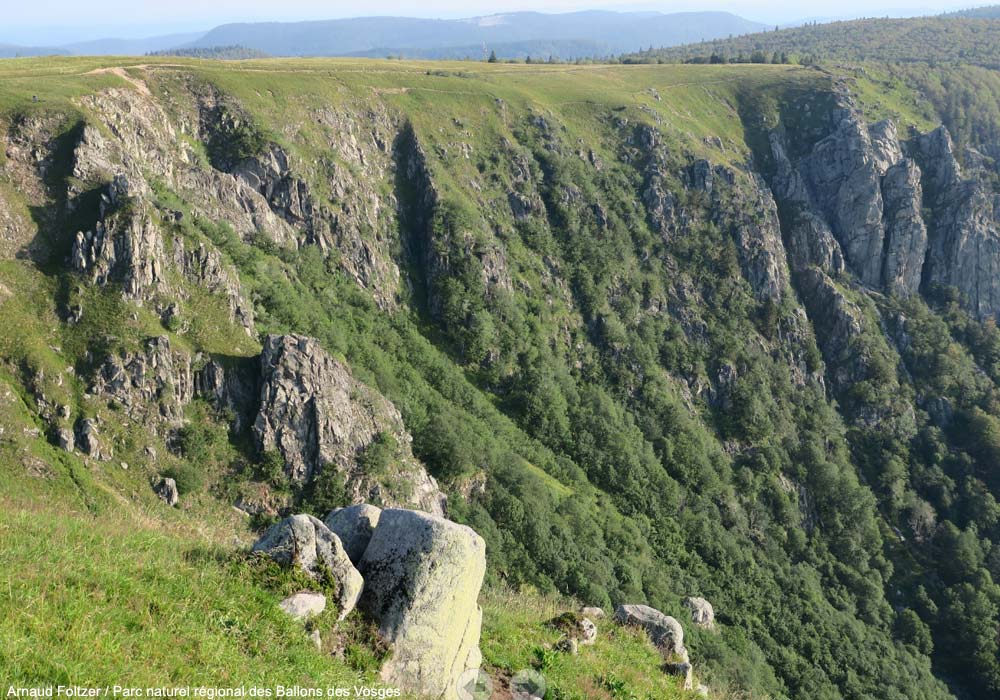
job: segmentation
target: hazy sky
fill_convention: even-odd
[[[133,37],[205,29],[224,22],[274,20],[287,21],[387,14],[429,17],[464,17],[518,10],[561,12],[583,9],[654,10],[665,12],[700,10],[726,10],[754,20],[770,23],[783,23],[812,18],[931,14],[946,10],[988,4],[987,0],[813,0],[807,2],[783,2],[779,0],[673,0],[665,2],[650,2],[643,0],[425,0],[418,2],[399,0],[366,0],[360,3],[329,0],[101,0],[95,3],[78,0],[0,0],[0,41],[42,44],[111,36]]]

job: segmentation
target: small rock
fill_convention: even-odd
[[[587,618],[583,618],[579,623],[580,643],[587,646],[595,644],[597,636],[597,628],[594,622]]]
[[[555,647],[556,650],[561,652],[568,653],[571,655],[577,655],[579,651],[579,643],[577,639],[570,637],[558,642]]]
[[[606,615],[603,609],[599,607],[583,607],[580,612],[583,615],[588,618],[597,619],[602,619],[606,617]]]
[[[281,601],[279,604],[280,609],[292,617],[298,620],[304,620],[310,617],[321,614],[326,608],[326,597],[322,594],[311,592],[299,592]]]
[[[160,480],[154,487],[154,491],[159,497],[163,501],[169,506],[173,507],[178,503],[179,497],[177,486],[174,479],[168,477]]]
[[[327,516],[324,522],[329,529],[339,537],[344,548],[352,562],[356,565],[360,562],[381,516],[381,509],[367,504],[360,504],[331,511]]]
[[[706,599],[699,597],[687,597],[682,603],[691,610],[691,614],[692,622],[700,627],[707,629],[713,629],[715,616],[714,609],[712,605]]]
[[[127,462],[122,461],[121,463],[120,461],[120,466],[122,469],[127,471],[129,468],[129,466]]]
[[[310,633],[309,637],[315,646],[318,651],[322,651],[322,639],[319,630],[315,629]]]
[[[710,693],[709,687],[701,683],[697,684],[696,692],[703,697],[709,697]]]

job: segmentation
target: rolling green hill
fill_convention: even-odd
[[[731,61],[772,62],[774,57],[783,54],[795,61],[844,61],[923,62],[969,64],[1000,69],[1000,22],[975,15],[957,17],[948,15],[937,17],[864,19],[834,22],[743,35],[681,46],[658,49],[628,55],[622,60],[638,62],[688,62]]]

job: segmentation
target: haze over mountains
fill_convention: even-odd
[[[0,44],[0,56],[63,54],[91,55],[140,54],[174,48],[203,48],[221,46],[243,46],[277,56],[384,56],[390,54],[426,58],[456,58],[482,54],[484,45],[502,57],[521,57],[532,54],[567,58],[608,55],[655,46],[675,45],[763,30],[766,26],[725,12],[697,12],[666,14],[654,12],[587,12],[548,14],[527,12],[454,20],[395,17],[367,17],[321,21],[244,23],[224,24],[202,34],[160,36],[134,40],[102,39],[55,47],[29,47]]]
[[[774,28],[725,11],[663,13],[650,11],[619,12],[595,10],[556,14],[518,12],[461,19],[439,19],[381,16],[293,22],[247,22],[222,24],[204,32],[174,33],[136,38],[92,38],[71,42],[13,41],[10,34],[3,36],[8,42],[0,42],[0,57],[55,55],[140,55],[177,51],[190,55],[217,47],[239,48],[274,56],[310,56],[399,57],[430,59],[478,58],[492,51],[501,59],[548,58],[567,59],[601,57],[722,40],[730,40]],[[942,17],[988,19],[1000,17],[1000,5],[952,12]],[[914,9],[908,13],[898,9],[892,16],[924,14],[928,20],[935,14]],[[811,26],[816,20],[800,20],[782,25],[786,27]],[[872,9],[871,16],[889,16],[888,12]],[[818,20],[823,26],[834,18]]]

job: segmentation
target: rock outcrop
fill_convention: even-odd
[[[621,624],[625,625],[641,627],[647,632],[651,640],[667,660],[677,657],[684,662],[688,662],[688,653],[684,644],[684,634],[682,626],[676,619],[646,605],[629,605],[618,605],[615,612],[615,620]]]
[[[274,525],[253,547],[253,552],[267,556],[282,565],[298,567],[313,576],[328,575],[332,580],[325,581],[335,587],[340,620],[344,619],[354,608],[359,600],[364,582],[361,575],[351,562],[337,537],[318,519],[308,515],[294,515]]]
[[[154,491],[161,500],[169,506],[176,506],[179,500],[179,494],[177,485],[175,479],[167,477],[162,479],[154,485]]]
[[[906,157],[894,123],[885,121],[868,126],[849,99],[843,96],[831,115],[831,131],[794,162],[789,158],[784,132],[772,131],[770,145],[774,169],[771,184],[781,210],[792,268],[801,269],[814,264],[829,274],[837,274],[847,267],[868,287],[902,295],[914,294],[919,289],[928,236],[921,215],[922,199],[921,172],[915,161]]]
[[[477,601],[486,566],[484,541],[471,529],[425,513],[388,508],[383,512],[359,567],[365,576],[365,590],[360,604],[378,623],[380,636],[393,646],[393,655],[382,669],[382,680],[428,697],[456,700],[458,679],[466,670],[479,668],[481,657],[478,646],[482,614]]]
[[[382,510],[368,504],[358,504],[345,508],[341,508],[330,512],[323,522],[339,537],[349,557],[355,565],[359,564],[375,530],[378,525]]]
[[[294,483],[307,483],[325,469],[332,469],[343,475],[344,481],[355,500],[371,500],[389,505],[409,505],[432,513],[443,514],[444,498],[433,479],[412,456],[409,436],[395,407],[381,395],[354,379],[343,364],[329,356],[316,340],[300,336],[267,336],[260,360],[261,375],[260,406],[252,429],[261,451],[276,450],[284,458],[288,475]],[[384,431],[394,435],[399,448],[393,467],[396,476],[407,488],[398,492],[392,490],[385,479],[364,473],[358,462],[359,454]]]
[[[170,424],[177,424],[183,421],[183,410],[193,397],[193,379],[190,356],[185,352],[172,350],[168,337],[163,336],[148,339],[142,351],[108,356],[98,370],[91,386],[91,392],[119,405],[133,418],[162,418]]]
[[[690,609],[692,622],[698,626],[707,629],[713,629],[715,625],[715,614],[714,609],[711,603],[702,597],[686,597],[683,602],[684,606]]]
[[[952,286],[958,289],[968,310],[980,319],[995,318],[1000,314],[1000,196],[985,183],[974,177],[965,179],[954,154],[954,146],[946,129],[941,127],[917,140],[917,157],[925,171],[924,188],[933,215],[929,226],[930,250],[927,260],[926,278],[929,283]]]

